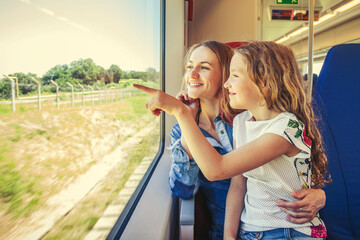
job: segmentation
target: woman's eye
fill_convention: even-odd
[[[190,65],[188,65],[187,67],[186,65],[186,69],[190,70],[190,69],[194,68]]]
[[[209,67],[203,66],[200,68],[207,70],[209,70]]]
[[[236,78],[238,77],[238,75],[234,74],[231,75]]]

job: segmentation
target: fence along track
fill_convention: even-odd
[[[54,107],[61,105],[73,103],[83,103],[82,106],[86,106],[85,102],[91,102],[91,105],[108,103],[113,102],[119,101],[125,98],[141,94],[139,90],[132,88],[125,88],[123,89],[104,89],[91,91],[77,92],[63,92],[57,95],[55,94],[50,94],[35,96],[30,96],[14,98],[12,101],[4,100],[6,101],[0,101],[0,104],[7,105],[26,104],[31,104],[36,103],[40,106],[42,102],[54,101]],[[39,111],[41,109],[39,106]]]

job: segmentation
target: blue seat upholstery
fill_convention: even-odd
[[[326,225],[328,232],[328,239],[334,240],[360,239],[360,143],[359,145],[360,136],[360,44],[343,44],[335,46],[329,50],[315,86],[313,98],[313,104],[316,115],[319,119],[318,125],[321,132],[326,153],[328,160],[328,169],[332,177],[333,182],[326,185],[325,190],[327,198],[326,206],[319,212]]]

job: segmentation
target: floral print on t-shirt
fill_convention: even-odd
[[[311,159],[309,158],[304,159],[300,160],[301,159],[296,158],[294,162],[294,165],[298,173],[300,180],[302,180],[302,188],[305,189],[311,188],[310,187],[308,183],[309,183],[309,179],[311,168]],[[305,128],[303,123],[297,119],[298,120],[290,119],[289,118],[288,126],[297,130],[294,136],[296,138],[300,138],[301,136],[302,141],[307,147],[311,148],[312,141],[308,136],[306,132],[306,128]],[[303,170],[300,170],[299,166],[303,166],[300,168]],[[304,169],[304,166],[308,167]]]

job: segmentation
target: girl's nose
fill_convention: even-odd
[[[231,83],[230,85],[229,80],[227,80],[224,84],[224,88],[229,89],[231,88]]]

